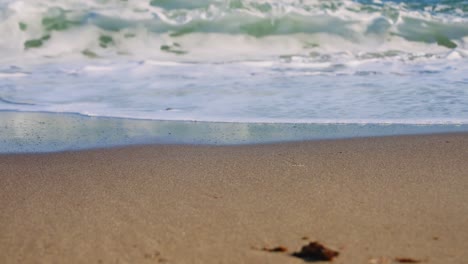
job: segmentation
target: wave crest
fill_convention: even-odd
[[[416,57],[423,53],[434,55],[447,54],[455,48],[462,58],[468,49],[468,5],[466,0],[424,1],[377,1],[363,0],[359,1],[341,0],[324,1],[316,0],[303,1],[297,0],[282,1],[276,0],[233,0],[229,1],[211,0],[184,1],[180,0],[120,1],[99,1],[95,0],[79,1],[19,1],[12,0],[0,6],[0,32],[11,37],[0,40],[0,45],[4,58],[31,57],[54,57],[73,56],[92,58],[115,56],[135,56],[155,59],[171,57],[182,60],[212,60],[216,57],[225,60],[248,58],[257,59],[294,55],[306,57],[319,53],[331,56],[345,52],[357,57],[364,53],[378,53],[381,58],[394,51],[407,54],[407,57]]]

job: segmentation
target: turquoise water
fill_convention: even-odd
[[[468,125],[468,2],[463,0],[418,1],[342,0],[199,0],[195,1],[163,0],[133,1],[102,0],[68,1],[2,0],[0,4],[0,88],[0,111],[65,113],[96,117],[110,117],[146,120],[286,124],[371,126]]]

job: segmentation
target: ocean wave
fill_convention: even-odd
[[[65,112],[94,116],[107,116],[146,119],[239,122],[357,123],[468,124],[468,78],[468,2],[459,0],[420,1],[348,0],[157,0],[135,1],[111,0],[21,0],[0,0],[0,91],[0,110],[14,111]]]
[[[345,52],[356,58],[373,54],[377,57],[391,57],[395,54],[404,54],[403,58],[446,55],[451,51],[456,50],[460,57],[465,57],[468,49],[468,3],[463,0],[390,1],[368,0],[355,1],[345,0],[322,1],[318,0],[265,0],[261,1],[247,0],[200,0],[194,1],[170,0],[126,1],[99,1],[95,0],[79,1],[39,1],[31,0],[21,1],[9,0],[0,5],[0,32],[5,38],[0,39],[0,52],[4,60],[22,58],[52,58],[73,57],[93,59],[115,57],[133,57],[192,61],[279,58],[292,55],[315,59],[318,55],[331,58]]]

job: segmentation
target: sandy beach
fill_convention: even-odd
[[[333,263],[395,263],[406,258],[423,263],[468,263],[468,134],[426,135],[287,143],[279,144],[235,146],[151,145],[47,154],[0,155],[0,263],[305,263],[302,259],[290,255],[309,242],[318,241],[340,253]],[[262,248],[287,247],[287,252],[268,252]]]

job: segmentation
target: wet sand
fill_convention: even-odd
[[[153,145],[48,154],[0,155],[0,263],[305,263],[289,254],[311,241],[319,241],[340,253],[333,263],[398,263],[395,258],[409,258],[427,263],[465,263],[468,259],[468,133],[425,136],[408,136],[223,147],[201,146]],[[278,246],[286,247],[289,252],[275,253],[263,251],[263,247],[272,248]]]

